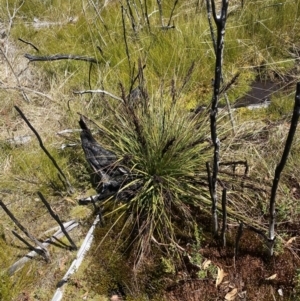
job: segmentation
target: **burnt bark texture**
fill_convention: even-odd
[[[297,128],[300,112],[300,81],[297,84],[293,114],[290,127],[285,146],[282,156],[281,160],[277,166],[275,170],[275,174],[271,191],[271,194],[269,210],[270,219],[269,222],[269,246],[270,254],[272,257],[274,248],[275,238],[276,208],[276,195],[281,173],[285,165],[288,158],[293,141],[294,136]]]
[[[219,157],[220,141],[217,134],[217,124],[218,104],[219,100],[220,88],[222,81],[222,70],[223,54],[224,44],[225,28],[227,16],[228,0],[223,0],[222,3],[221,10],[219,15],[217,15],[215,1],[211,0],[211,3],[213,18],[216,25],[217,32],[216,47],[216,54],[215,75],[213,87],[213,93],[210,116],[210,121],[211,137],[214,148],[213,165],[212,170],[213,168],[211,183],[212,214],[212,231],[214,236],[218,236],[218,228],[217,205],[217,180],[219,168]]]

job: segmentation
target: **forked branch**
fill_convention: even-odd
[[[216,123],[218,110],[218,105],[220,90],[222,79],[222,65],[223,57],[224,41],[226,20],[227,16],[228,0],[222,0],[222,6],[221,10],[220,15],[217,15],[215,4],[215,0],[211,0],[212,10],[214,20],[216,24],[217,30],[216,55],[215,74],[215,78],[214,82],[212,102],[211,106],[210,119],[211,138],[214,146],[213,171],[211,181],[211,196],[212,202],[213,232],[214,236],[218,236],[218,225],[216,207],[217,209],[217,181],[219,166],[219,157],[220,141],[217,135],[217,127]]]
[[[29,233],[27,229],[19,222],[13,214],[1,200],[0,201],[0,205],[6,213],[21,231],[31,240],[37,245],[40,247],[44,258],[48,263],[50,260],[50,255],[47,249],[45,248],[44,247],[40,241],[36,239],[33,235]]]
[[[59,225],[63,233],[69,241],[71,245],[71,249],[76,250],[77,250],[77,247],[66,230],[63,224],[59,218],[59,217],[52,209],[50,205],[46,200],[40,191],[39,193],[38,191],[38,195],[46,207],[50,214],[56,221]]]

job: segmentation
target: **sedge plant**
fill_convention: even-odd
[[[115,223],[119,221],[123,223],[122,233],[130,234],[126,243],[134,253],[136,268],[145,256],[149,255],[152,244],[161,247],[167,252],[169,248],[180,250],[177,238],[177,233],[183,233],[192,236],[197,209],[201,206],[201,199],[208,201],[209,195],[206,178],[205,162],[211,159],[211,153],[209,141],[208,114],[189,114],[179,99],[163,94],[151,97],[142,89],[139,100],[133,100],[123,97],[124,102],[112,111],[113,115],[110,121],[99,125],[103,134],[103,142],[109,142],[111,148],[126,164],[133,176],[132,182],[128,183],[119,191],[119,195],[129,195],[123,192],[134,190],[129,199],[125,200],[120,197],[118,202],[112,198],[104,202],[104,217],[114,216]]]

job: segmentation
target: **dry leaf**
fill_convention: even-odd
[[[278,289],[278,294],[281,296],[283,296],[283,292],[282,289]]]
[[[222,268],[217,267],[218,271],[216,282],[216,287],[222,282],[224,277],[227,275]]]
[[[234,300],[237,296],[237,290],[238,292],[237,288],[234,288],[233,290],[229,292],[225,295],[225,299],[226,301],[230,301]]]
[[[211,260],[206,259],[203,263],[202,266],[203,270],[209,269],[208,268],[211,264]]]
[[[276,278],[277,276],[277,274],[274,274],[269,277],[264,280],[272,280]]]

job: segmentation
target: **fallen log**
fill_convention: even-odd
[[[67,282],[71,275],[77,271],[82,262],[84,258],[86,253],[89,249],[93,240],[93,233],[96,227],[100,220],[100,216],[98,215],[97,215],[83,242],[79,250],[78,250],[76,258],[72,263],[68,270],[65,274],[63,278],[59,281],[57,285],[57,289],[52,299],[52,301],[58,301],[62,300],[64,288],[64,286]]]

